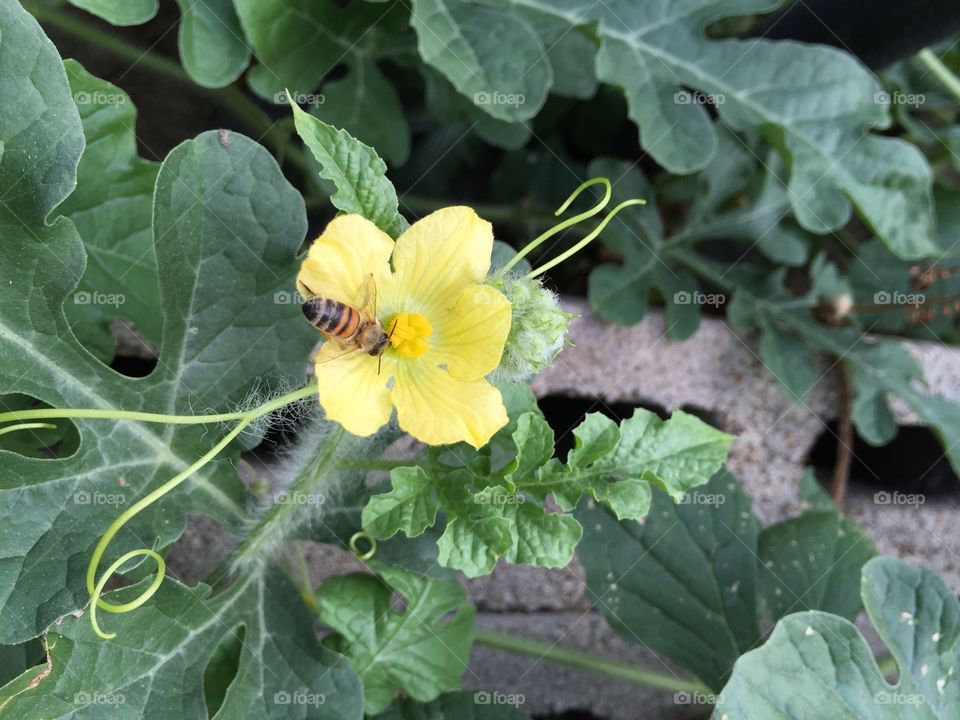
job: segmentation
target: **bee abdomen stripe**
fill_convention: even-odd
[[[360,314],[354,308],[349,308],[346,314],[346,326],[341,329],[338,327],[338,334],[340,337],[345,339],[353,337],[360,323]]]
[[[338,307],[338,303],[322,298],[312,298],[304,303],[302,307],[304,314],[308,320],[323,332],[328,332],[340,322],[341,316],[341,308]]]
[[[344,336],[343,332],[350,322],[353,313],[352,309],[341,304],[337,309],[338,313],[335,326],[329,331],[331,335],[342,339]]]

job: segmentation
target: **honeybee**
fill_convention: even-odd
[[[364,282],[364,296],[360,308],[333,299],[317,296],[307,299],[301,307],[306,319],[320,331],[328,341],[336,342],[344,351],[341,355],[357,350],[379,358],[389,344],[390,336],[376,316],[376,288],[373,275],[369,274]]]

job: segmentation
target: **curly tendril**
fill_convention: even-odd
[[[253,422],[291,403],[315,396],[316,390],[315,383],[246,411],[194,416],[93,409],[35,409],[0,413],[0,422],[41,419],[64,419],[73,418],[125,420],[174,424],[203,424],[239,420],[233,429],[190,466],[128,508],[114,520],[100,539],[94,551],[87,569],[86,586],[91,599],[90,618],[93,631],[103,639],[112,639],[117,633],[106,633],[101,629],[97,616],[98,608],[111,613],[120,614],[133,611],[145,603],[155,594],[162,584],[166,567],[163,557],[153,549],[143,548],[131,550],[116,560],[97,579],[97,570],[109,544],[126,523],[139,513],[162,498],[209,463]],[[102,598],[103,591],[110,578],[131,559],[143,557],[153,558],[157,565],[154,577],[149,586],[134,599],[124,603],[111,603]],[[57,426],[46,423],[28,422],[0,428],[0,434],[39,427],[52,428]]]
[[[583,182],[572,192],[561,206],[553,214],[558,217],[563,214],[582,192],[589,187],[596,185],[604,185],[603,197],[591,208],[557,224],[538,236],[521,250],[495,274],[501,278],[519,261],[547,240],[574,225],[599,214],[609,203],[612,196],[612,185],[607,177],[596,177]],[[644,199],[630,199],[620,203],[584,238],[560,255],[527,274],[526,278],[533,278],[563,262],[582,249],[596,238],[617,213],[627,206],[646,204]]]
[[[377,543],[374,537],[363,531],[360,531],[353,534],[349,540],[349,548],[361,562],[370,559],[375,555],[377,548]],[[362,550],[359,545],[360,541],[365,542],[368,546],[367,550]]]

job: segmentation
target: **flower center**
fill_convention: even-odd
[[[396,315],[386,325],[392,345],[398,354],[407,358],[416,358],[426,353],[430,346],[427,340],[432,334],[432,326],[425,316],[419,313],[410,313],[402,312]]]

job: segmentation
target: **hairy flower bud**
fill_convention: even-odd
[[[561,309],[558,296],[546,288],[538,278],[531,278],[518,275],[508,275],[502,278],[490,279],[490,283],[504,295],[511,304],[512,313],[511,326],[500,364],[494,375],[506,380],[526,380],[551,365],[566,341],[566,334],[570,319],[575,316]]]

